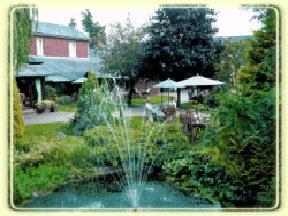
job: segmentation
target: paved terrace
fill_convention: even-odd
[[[24,114],[24,121],[26,125],[39,124],[51,123],[62,122],[67,122],[74,118],[74,113],[72,112],[46,112],[48,113],[43,113],[37,114],[39,113],[34,113]],[[123,114],[126,116],[145,116],[145,113],[144,106],[139,106],[141,107],[130,108]],[[188,92],[189,91],[183,90],[181,94],[181,102],[184,103],[188,101]],[[171,96],[175,96],[176,98],[176,92],[171,92],[169,95]],[[164,113],[160,111],[159,114],[160,116],[164,116]],[[114,112],[116,113],[113,113],[114,116],[119,116],[119,113]],[[165,92],[161,95],[168,95],[168,94],[169,93]]]

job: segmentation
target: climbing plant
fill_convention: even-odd
[[[37,10],[28,6],[24,5],[22,6],[18,6],[10,9],[11,14],[10,18],[13,22],[13,48],[12,46],[13,54],[13,58],[14,59],[9,59],[9,63],[12,64],[11,60],[13,61],[14,70],[13,74],[17,73],[20,68],[27,62],[30,51],[31,46],[32,30],[31,18],[37,16]],[[22,109],[22,104],[20,103],[20,99],[19,90],[16,81],[13,77],[13,109],[14,113],[13,117],[14,139],[14,144],[17,146],[21,145],[22,140],[24,135],[24,123]],[[11,44],[8,45],[11,46]]]
[[[14,8],[11,8],[11,18],[13,21],[13,63],[16,70],[16,72],[22,67],[25,62],[27,62],[29,54],[30,54],[31,47],[32,31],[32,19],[34,19],[37,15],[37,9],[26,5],[22,5],[24,6],[18,6]]]

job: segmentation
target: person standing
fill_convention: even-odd
[[[174,97],[170,97],[170,104],[176,108],[176,102]]]
[[[151,101],[150,97],[147,97],[146,104],[145,103],[145,108],[146,116],[150,122],[153,122],[152,108]]]

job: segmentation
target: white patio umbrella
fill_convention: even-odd
[[[178,82],[179,85],[186,86],[205,86],[222,85],[226,83],[216,80],[212,80],[212,79],[197,75],[198,76],[194,76],[182,81]]]
[[[170,89],[184,88],[184,86],[175,81],[171,80],[170,79],[169,77],[167,80],[159,82],[159,83],[153,86],[154,88],[167,89],[168,89],[168,105],[169,103],[169,95]],[[161,101],[161,107],[162,105],[162,92],[160,93]]]
[[[186,87],[189,86],[195,86],[197,89],[197,86],[207,86],[224,85],[225,83],[226,82],[222,82],[217,80],[212,80],[212,79],[201,76],[197,75],[189,78],[185,80],[178,82],[178,84]]]

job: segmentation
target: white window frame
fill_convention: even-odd
[[[77,54],[76,41],[69,41],[68,46],[69,53],[69,57],[74,58],[76,58]]]
[[[44,55],[44,43],[43,38],[38,38],[37,37],[36,42],[37,55],[42,56]]]

